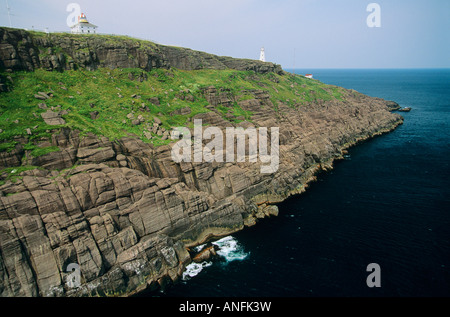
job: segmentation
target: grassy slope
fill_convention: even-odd
[[[33,132],[25,149],[32,150],[32,154],[38,156],[58,149],[52,148],[42,149],[35,147],[33,140],[51,137],[49,131],[58,127],[46,125],[40,114],[46,111],[37,106],[43,101],[49,108],[60,106],[60,110],[69,110],[68,114],[63,116],[67,127],[108,137],[112,140],[120,138],[130,133],[140,136],[145,141],[157,145],[166,144],[171,141],[163,141],[157,137],[148,141],[143,135],[143,131],[151,124],[155,116],[162,120],[164,128],[189,125],[188,118],[202,112],[208,112],[208,104],[200,89],[210,86],[228,89],[240,100],[254,98],[247,90],[263,90],[269,93],[275,106],[280,100],[294,107],[318,99],[328,100],[334,98],[340,98],[340,88],[328,86],[319,82],[299,76],[268,74],[230,70],[210,70],[188,71],[156,69],[147,73],[148,80],[141,82],[129,79],[129,72],[137,76],[143,72],[141,69],[99,69],[95,71],[76,70],[78,71],[50,72],[41,69],[34,72],[21,72],[1,75],[13,77],[12,92],[0,93],[0,127],[3,131],[0,135],[0,151],[8,151],[15,146],[14,136],[28,136],[26,131],[28,127]],[[251,115],[240,108],[236,102],[231,109],[219,105],[218,110],[222,113],[232,112],[236,117],[242,116],[249,120]],[[146,123],[134,127],[126,115],[132,112],[137,116],[141,115],[146,119]],[[33,98],[40,91],[53,93],[53,98],[44,101]],[[188,115],[171,115],[172,111],[190,106],[192,112]],[[194,95],[195,101],[183,101],[178,98],[180,93]],[[152,97],[159,97],[160,106],[156,106],[146,100]],[[98,119],[93,120],[89,114],[94,111],[99,111]],[[150,108],[150,112],[140,110],[142,102]],[[131,98],[134,94],[141,95],[141,99]]]

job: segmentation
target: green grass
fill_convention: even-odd
[[[275,108],[280,100],[294,108],[299,105],[305,105],[316,100],[341,99],[341,88],[326,85],[315,80],[307,79],[301,76],[271,74],[257,74],[251,71],[221,70],[204,70],[190,71],[155,69],[146,73],[148,80],[141,82],[129,79],[130,72],[136,78],[145,71],[138,69],[100,69],[93,71],[82,70],[58,72],[50,72],[39,69],[33,72],[0,73],[2,77],[11,76],[13,81],[12,91],[0,94],[0,151],[10,151],[16,144],[14,136],[28,137],[32,155],[38,156],[57,150],[56,148],[41,149],[33,147],[35,140],[50,139],[52,130],[64,127],[81,130],[83,135],[89,132],[107,137],[112,140],[118,139],[132,133],[155,145],[167,144],[171,141],[164,141],[159,138],[148,140],[143,136],[144,129],[152,125],[154,117],[158,117],[166,129],[181,126],[189,126],[189,119],[200,113],[209,112],[207,101],[202,93],[203,89],[210,86],[229,91],[239,101],[255,98],[251,91],[260,90],[268,92]],[[67,123],[62,126],[48,126],[40,116],[47,110],[38,108],[40,103],[45,103],[48,108],[64,110],[68,112],[63,118]],[[251,113],[244,111],[236,101],[231,107],[218,106],[217,110],[222,114],[224,118],[233,122],[239,122],[238,117],[251,121]],[[145,118],[145,123],[138,126],[132,125],[132,121],[126,117],[133,112],[136,118],[140,115]],[[33,96],[41,91],[55,95],[50,99],[41,102]],[[174,110],[189,107],[191,111],[190,115],[173,115]],[[161,104],[157,107],[147,100],[157,96]],[[195,101],[182,100],[181,95],[186,96],[191,94]],[[92,119],[90,113],[98,110],[98,119]],[[140,106],[143,102],[151,111],[143,111]],[[27,129],[31,129],[32,135],[27,135]],[[141,99],[131,97],[137,94]],[[117,39],[111,36],[111,41]]]
[[[37,157],[45,155],[51,153],[60,151],[59,147],[55,146],[50,146],[52,147],[47,147],[43,148],[35,147],[33,148],[30,154],[34,157]]]
[[[0,170],[0,186],[5,185],[6,181],[10,181],[14,183],[19,179],[21,178],[20,174],[25,171],[37,169],[39,169],[39,167],[33,166],[22,166],[18,167],[14,167],[6,168]]]
[[[8,151],[8,152],[12,150],[17,144],[17,143],[18,142],[14,141],[9,142],[5,140],[5,141],[2,142],[4,143],[0,143],[0,152]]]

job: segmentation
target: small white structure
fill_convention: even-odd
[[[78,18],[78,23],[72,26],[71,29],[71,33],[74,34],[96,34],[97,26],[90,23],[88,21],[85,14],[83,12]]]
[[[305,77],[308,78],[313,79],[313,74],[306,74]]]
[[[265,49],[263,48],[265,47],[261,48],[260,57],[260,61],[265,62],[266,62],[265,53]]]

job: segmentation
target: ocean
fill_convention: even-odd
[[[279,205],[280,216],[262,220],[254,226],[217,242],[221,249],[221,259],[189,267],[180,283],[157,295],[163,297],[435,297],[450,296],[450,69],[372,70],[307,69],[295,70],[297,74],[311,73],[322,82],[356,90],[368,95],[395,101],[403,107],[412,107],[412,112],[403,113],[405,123],[393,132],[376,138],[352,148],[347,159],[337,162],[333,171],[321,174],[318,179],[304,194],[292,198]],[[370,263],[378,263],[380,287],[368,287],[367,280],[371,272],[366,269]]]

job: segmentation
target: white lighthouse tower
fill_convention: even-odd
[[[260,56],[260,61],[265,62],[266,62],[265,54],[265,50],[263,46],[261,49]]]

